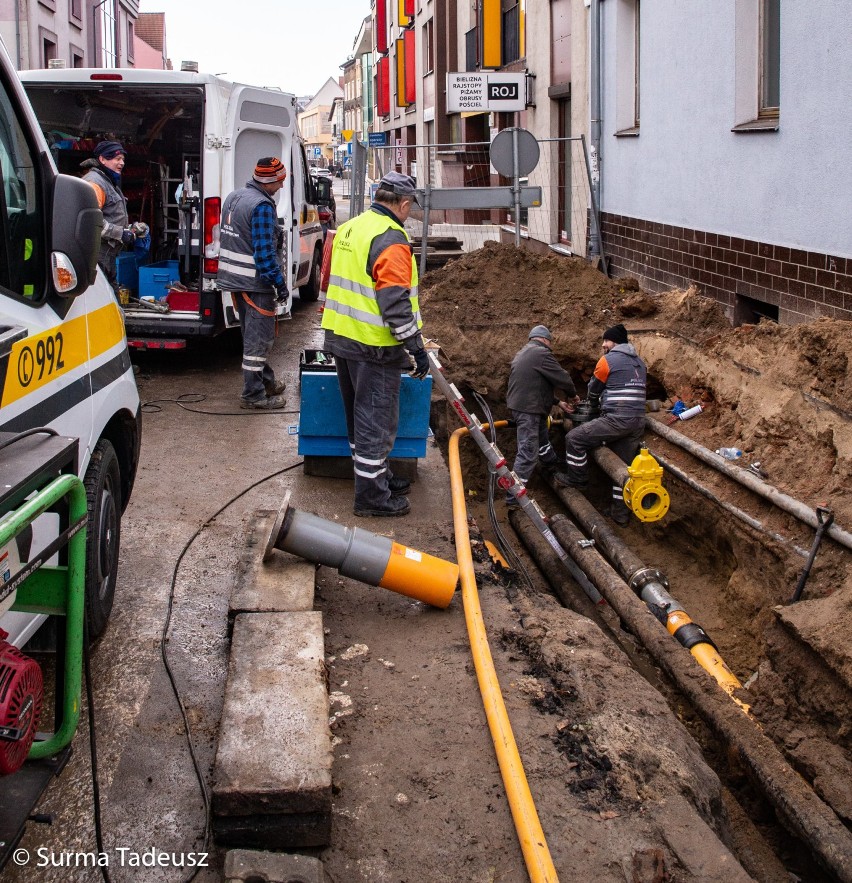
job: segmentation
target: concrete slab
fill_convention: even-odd
[[[275,612],[308,611],[313,610],[316,566],[311,563],[276,551],[270,560],[264,563],[262,559],[268,537],[278,512],[270,510],[256,510],[248,530],[245,549],[240,561],[235,588],[229,603],[229,620],[243,612]]]
[[[329,841],[331,812],[331,747],[328,699],[325,682],[322,616],[317,612],[246,613],[236,616],[222,720],[214,770],[212,798],[214,834],[220,844],[280,848],[322,845]]]
[[[229,883],[248,883],[248,881],[264,881],[264,883],[326,883],[322,863],[317,859],[309,856],[242,850],[231,850],[225,856],[224,874],[225,880]]]

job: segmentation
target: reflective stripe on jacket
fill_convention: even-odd
[[[588,392],[593,395],[602,393],[601,406],[601,413],[626,416],[638,413],[644,413],[646,398],[646,366],[631,343],[617,345],[598,361],[588,387]]]
[[[226,197],[221,214],[219,263],[216,282],[220,288],[228,291],[273,292],[272,284],[260,277],[255,261],[252,234],[252,216],[256,207],[265,200],[275,207],[274,200],[250,180],[246,186],[233,192]]]
[[[398,347],[401,341],[410,337],[422,327],[418,294],[418,273],[413,253],[411,257],[411,276],[408,296],[412,317],[405,325],[393,329],[383,317],[376,291],[376,284],[370,273],[370,259],[371,245],[375,239],[390,230],[399,231],[408,242],[408,235],[398,221],[387,213],[369,210],[340,226],[335,236],[332,254],[330,281],[323,313],[322,327],[340,337],[344,337],[372,347]]]

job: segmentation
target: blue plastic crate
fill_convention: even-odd
[[[128,288],[135,292],[139,284],[139,272],[136,255],[130,251],[129,253],[120,253],[116,258],[116,275],[119,286]]]
[[[335,457],[351,457],[351,452],[347,437],[345,417],[336,371],[313,371],[307,368],[301,375],[301,394],[298,451],[299,455],[311,455]],[[431,376],[419,381],[404,373],[400,391],[400,413],[397,437],[390,456],[394,458],[425,458],[428,437],[432,383]]]
[[[179,263],[176,259],[152,263],[138,268],[139,282],[139,298],[152,297],[159,300],[166,297],[170,283],[179,281]]]

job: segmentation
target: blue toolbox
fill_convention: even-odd
[[[298,453],[304,455],[351,458],[344,411],[333,356],[318,350],[304,350],[300,357],[300,407]],[[399,424],[396,442],[390,454],[390,458],[425,458],[428,435],[432,384],[431,376],[419,381],[404,373],[401,386]]]

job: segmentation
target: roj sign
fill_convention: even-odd
[[[447,74],[447,111],[452,112],[501,111],[519,111],[525,109],[525,73],[489,72],[461,72]]]

